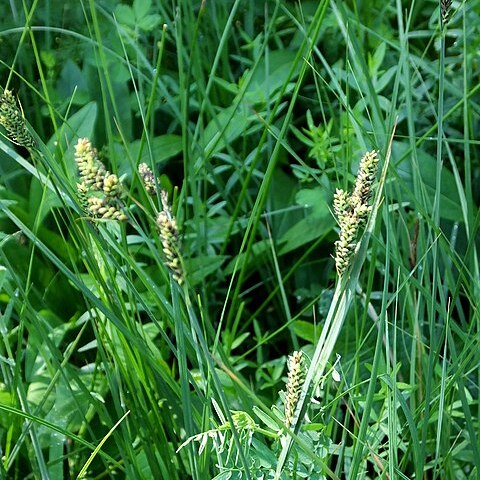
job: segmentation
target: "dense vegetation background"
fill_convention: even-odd
[[[381,478],[480,479],[479,404],[480,366],[480,282],[478,252],[480,153],[480,1],[430,1],[145,0],[11,1],[4,4],[0,21],[0,93],[11,91],[35,144],[13,144],[4,129],[0,144],[0,479],[166,479]],[[369,219],[346,272],[338,279],[334,256],[340,228],[332,212],[335,189],[352,190],[362,155],[375,149],[381,161]],[[81,191],[77,141],[87,137],[98,150],[98,158],[121,184],[111,203],[127,220],[122,222],[95,215]],[[154,172],[152,196],[137,169],[143,162]],[[161,211],[179,227],[162,230],[158,216]],[[160,190],[167,192],[171,209],[162,201]],[[286,407],[293,398],[296,419]]]

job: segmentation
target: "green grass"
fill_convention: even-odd
[[[0,86],[14,92],[37,146],[28,149],[11,142],[2,128],[0,145],[0,479],[258,479],[480,479],[479,402],[480,366],[480,278],[478,254],[479,101],[480,1],[442,3],[450,11],[447,24],[441,22],[438,2],[244,1],[63,2],[50,0],[28,4],[13,0],[0,19]],[[369,217],[347,271],[339,279],[334,259],[339,227],[332,212],[335,189],[352,190],[362,155],[376,149],[381,159]],[[79,198],[75,146],[79,138],[90,138],[106,168],[123,182],[122,196],[111,201],[129,217],[125,223],[91,217]],[[163,208],[159,190],[165,190],[181,233],[172,254],[180,257],[185,283],[174,280],[157,218]],[[286,393],[287,357],[301,349],[305,364],[297,386]],[[143,161],[158,177],[155,195],[149,196],[136,169]],[[286,430],[284,405],[292,395],[298,395],[294,422]]]

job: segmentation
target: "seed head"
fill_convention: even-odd
[[[441,0],[440,4],[440,8],[442,21],[442,25],[445,26],[448,22],[451,10],[452,0]]]
[[[26,122],[23,113],[18,105],[13,93],[9,90],[5,89],[0,98],[0,124],[6,129],[8,138],[14,143],[28,149],[32,149],[36,148],[36,142],[26,126]]]
[[[159,235],[162,245],[165,258],[165,264],[171,271],[173,279],[180,285],[182,285],[184,281],[184,275],[180,252],[180,242],[178,229],[176,220],[171,211],[166,192],[162,190],[161,193],[161,197],[163,209],[158,215],[156,221],[159,231]]]
[[[138,171],[144,185],[145,189],[149,195],[154,195],[156,192],[156,183],[155,176],[150,168],[145,163],[141,163],[138,168]]]
[[[305,369],[303,355],[301,351],[295,351],[288,359],[288,374],[286,388],[285,403],[284,407],[285,411],[285,427],[290,428],[294,420],[296,407],[297,407],[305,377]]]
[[[369,203],[372,193],[372,186],[375,179],[379,160],[377,151],[372,151],[366,153],[361,160],[353,192],[350,196],[344,191],[338,188],[334,196],[334,210],[340,229],[339,240],[335,242],[335,260],[337,272],[341,277],[349,265],[356,248],[359,229],[365,222],[371,209]]]
[[[119,196],[121,187],[117,175],[113,174],[109,174],[103,178],[103,191],[106,196],[115,198]]]
[[[122,186],[120,179],[114,174],[109,173],[99,159],[97,150],[92,145],[88,138],[82,138],[77,141],[75,148],[75,158],[80,174],[81,180],[77,185],[77,193],[81,204],[88,215],[98,219],[125,221],[129,218],[122,211],[123,204],[121,200]]]

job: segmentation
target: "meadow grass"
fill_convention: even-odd
[[[476,136],[480,118],[479,92],[480,2],[392,2],[252,0],[93,2],[11,1],[0,23],[0,123],[3,127],[0,147],[0,480],[100,478],[151,479],[453,479],[480,478],[479,403],[480,368],[479,265],[477,253],[479,152]],[[379,166],[364,173],[362,159],[378,158]]]

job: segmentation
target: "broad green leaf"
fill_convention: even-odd
[[[28,401],[33,405],[39,405],[44,398],[47,391],[48,386],[50,378],[47,376],[35,376],[33,381],[29,384],[27,394]],[[50,408],[52,403],[49,403],[44,404],[46,408]]]
[[[298,190],[298,183],[292,176],[287,174],[278,168],[274,173],[270,189],[270,193],[269,208],[272,213],[272,236],[276,239],[280,238],[295,224],[303,218],[303,209],[299,208],[295,206],[295,197]]]
[[[146,32],[149,32],[153,30],[160,24],[161,18],[159,15],[155,14],[150,14],[152,15],[147,15],[138,20],[137,25],[140,29]]]
[[[311,322],[300,320],[296,320],[293,325],[293,328],[296,335],[306,341],[313,344],[317,339],[320,332],[318,327]]]
[[[5,281],[8,277],[8,270],[2,265],[0,265],[0,290],[2,290]],[[1,322],[0,324],[1,326]]]
[[[144,145],[141,156],[139,159],[139,163],[146,163],[151,166],[151,159],[152,157],[155,166],[176,155],[182,151],[182,141],[181,136],[170,134],[166,134],[161,136],[155,137],[151,140],[151,146],[152,150],[151,155],[147,144]],[[139,157],[141,141],[138,140],[133,142],[129,146],[129,152],[135,160]]]
[[[224,109],[211,120],[205,129],[203,139],[203,144],[207,153],[211,155],[224,149],[227,143],[232,142],[244,133],[251,121],[251,117],[245,103],[243,103],[235,109],[234,105]]]
[[[254,438],[252,441],[252,446],[254,447],[255,451],[256,460],[259,461],[261,466],[265,468],[271,468],[275,466],[277,461],[277,457],[273,452],[271,448],[267,448],[267,446],[261,442]],[[276,429],[278,430],[278,424]]]
[[[388,85],[392,83],[394,75],[397,73],[398,68],[396,65],[391,67],[377,79],[374,82],[374,87],[376,92],[378,93],[382,92],[384,88]]]
[[[236,337],[232,343],[231,348],[231,350],[234,350],[240,346],[245,340],[251,336],[252,335],[248,332],[246,332]]]
[[[0,405],[13,406],[16,404],[15,398],[8,391],[4,390],[2,384],[0,384]],[[8,429],[12,423],[12,418],[13,414],[3,412],[0,416],[0,427],[4,429]]]
[[[32,221],[36,218],[42,224],[46,216],[50,213],[53,208],[57,208],[62,206],[62,202],[57,194],[49,189],[41,185],[41,184],[36,178],[32,178],[30,190],[29,207],[29,211],[31,215]]]
[[[90,102],[66,120],[60,129],[58,135],[53,135],[47,143],[47,147],[54,157],[60,155],[63,151],[63,164],[66,170],[68,177],[73,181],[77,178],[76,167],[74,160],[74,148],[78,138],[86,137],[91,139],[93,136],[97,114],[97,106],[95,102]],[[60,146],[58,143],[60,140]]]
[[[126,25],[134,29],[136,18],[133,9],[127,5],[118,5],[115,9],[115,17],[117,21],[121,24]]]
[[[308,207],[311,211],[306,218],[301,220],[290,228],[281,238],[282,246],[279,253],[283,254],[291,251],[326,235],[335,227],[335,221],[331,213],[328,200],[330,197],[323,188],[315,188],[302,190],[298,193],[296,199],[298,204]]]
[[[202,256],[186,260],[185,261],[185,268],[188,275],[190,285],[193,286],[202,283],[208,275],[218,270],[224,262],[227,256]]]
[[[440,217],[447,220],[460,221],[464,220],[457,188],[454,176],[448,169],[448,164],[444,164],[441,174]],[[423,206],[430,214],[433,205],[436,192],[436,162],[435,158],[424,152],[417,150],[417,156],[419,171],[415,173],[420,176],[426,192],[428,196],[428,204]],[[405,183],[407,188],[403,188],[399,184],[399,189],[395,188],[391,189],[393,198],[401,202],[409,201],[414,209],[418,199],[414,198],[413,171],[412,157],[409,154],[401,163],[397,165],[397,172],[400,177]],[[394,150],[397,154],[397,158],[401,157],[403,152],[408,148],[405,144],[396,143]]]
[[[56,61],[57,59],[53,50],[42,50],[40,53],[40,57],[42,61],[43,64],[49,69],[53,69],[56,65]]]
[[[322,218],[328,215],[331,216],[331,212],[332,196],[321,187],[310,189],[303,189],[298,192],[296,196],[296,203],[306,208],[311,209],[311,215],[317,218]]]
[[[141,476],[140,478],[153,478],[153,474],[149,464],[149,460],[146,453],[143,448],[136,456],[136,464]],[[159,458],[156,459],[161,463],[162,460]]]
[[[64,238],[59,234],[54,232],[47,227],[44,223],[40,222],[36,231],[37,237],[43,242],[63,260],[67,262],[78,255],[78,250],[69,243],[66,243]],[[29,205],[19,205],[13,206],[9,209],[28,225],[32,225],[34,221],[34,216],[39,205],[34,203],[29,203]],[[18,255],[22,252],[17,252],[17,261],[18,259]],[[1,203],[4,208],[6,203]],[[55,199],[51,201],[55,204]],[[56,205],[50,204],[51,207]]]
[[[151,0],[134,0],[133,5],[133,10],[137,21],[141,19],[147,15],[151,7]]]
[[[252,249],[253,251],[253,255],[250,255],[250,263],[255,263],[258,267],[258,259],[264,257],[267,252],[269,253],[271,248],[270,245],[270,240],[261,240],[253,245]],[[243,253],[238,256],[234,257],[230,262],[224,269],[225,274],[229,275],[232,274],[236,266],[237,269],[241,269],[245,260],[245,253]]]
[[[268,415],[262,410],[256,406],[253,406],[253,410],[254,412],[265,425],[273,431],[278,431],[279,429],[279,424],[272,419],[271,415]]]
[[[71,100],[73,105],[78,105],[82,106],[89,102],[90,97],[88,92],[88,88],[84,73],[75,62],[70,59],[67,59],[61,70],[60,77],[57,83],[57,89],[61,98]]]
[[[373,75],[376,75],[379,70],[380,69],[384,59],[386,51],[386,43],[382,42],[375,51],[373,55],[369,54],[369,64],[370,70]]]
[[[72,148],[73,141],[77,138],[85,137],[92,138],[97,116],[97,106],[95,102],[90,102],[68,118],[60,128],[60,133],[58,136],[64,148],[69,146]],[[57,145],[58,139],[56,135],[53,135],[46,145],[53,154]]]
[[[291,67],[296,56],[296,52],[283,49],[271,51],[268,56],[261,59],[253,75],[247,91],[247,97],[250,102],[257,103],[264,103],[268,100],[271,101],[276,98],[274,94],[277,93],[287,80]],[[290,79],[293,82],[298,75],[301,67],[299,62],[296,70]]]

